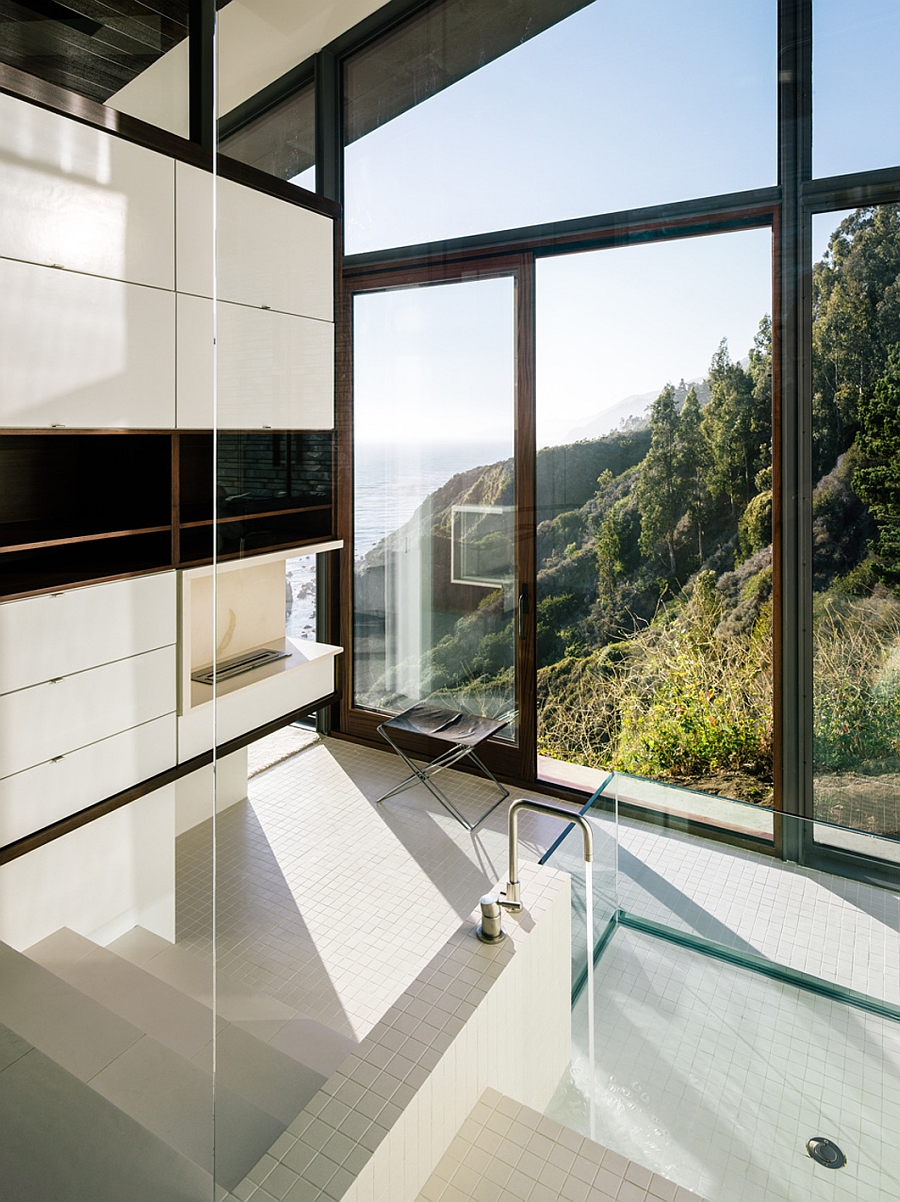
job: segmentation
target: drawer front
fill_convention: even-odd
[[[330,321],[333,317],[334,272],[333,253],[334,226],[332,219],[222,178],[218,182],[217,212],[218,296],[222,300]],[[212,296],[212,241],[210,230],[212,207],[211,175],[179,162],[176,166],[177,217],[176,252],[176,287],[180,291],[208,297]]]
[[[174,163],[168,158],[103,132],[5,95],[0,98],[0,256],[169,289],[174,288]]]
[[[331,323],[222,302],[218,306],[218,424],[220,429],[332,429],[334,424],[334,330]],[[212,301],[178,294],[178,322],[177,423],[180,428],[208,428],[212,423]]]
[[[176,761],[176,720],[174,715],[166,715],[150,722],[0,780],[0,846],[15,841],[170,768]]]
[[[0,698],[0,776],[7,776],[175,711],[176,702],[176,647],[166,647],[5,695]]]
[[[74,427],[171,428],[174,422],[175,336],[175,293],[29,264],[0,259],[0,425],[28,428],[61,425]]]
[[[175,643],[177,635],[177,587],[175,571],[0,604],[0,695]]]

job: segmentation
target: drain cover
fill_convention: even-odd
[[[819,1164],[832,1169],[837,1169],[845,1166],[847,1162],[846,1157],[838,1146],[832,1141],[823,1137],[814,1137],[807,1142],[806,1146],[809,1156]]]

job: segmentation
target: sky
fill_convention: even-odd
[[[346,249],[349,253],[770,185],[776,181],[775,0],[692,0],[685,6],[665,0],[598,1],[346,148]],[[766,230],[543,259],[538,270],[538,444],[552,444],[626,396],[704,374],[721,337],[738,360],[746,355],[761,317],[771,311],[771,241]],[[386,437],[384,422],[368,425],[362,413],[392,413],[390,439],[411,444],[426,435],[496,438],[509,428],[512,384],[512,293],[508,280],[454,285],[361,300],[357,308],[357,436],[364,440]],[[900,161],[895,65],[900,57],[900,28],[896,0],[814,0],[815,174],[861,170]],[[814,223],[814,253],[819,258],[841,213]],[[429,413],[427,428],[415,416]]]

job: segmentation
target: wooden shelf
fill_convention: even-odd
[[[15,544],[6,544],[2,542],[2,530],[0,530],[0,555],[23,551],[65,546],[112,539],[131,537],[136,535],[171,532],[171,526],[156,526],[127,530],[106,531],[92,534],[81,534],[65,537],[58,537],[28,541]]]
[[[296,507],[259,512],[250,512],[239,515],[232,515],[216,518],[214,524],[218,525],[246,521],[250,519],[265,519],[282,516],[289,516],[315,512],[319,512],[332,509],[330,505]],[[210,519],[199,521],[179,522],[180,529],[188,529],[213,526],[214,522]]]

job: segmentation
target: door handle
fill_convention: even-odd
[[[518,598],[518,636],[520,640],[525,640],[525,618],[529,611],[528,604],[528,585],[523,585]]]

